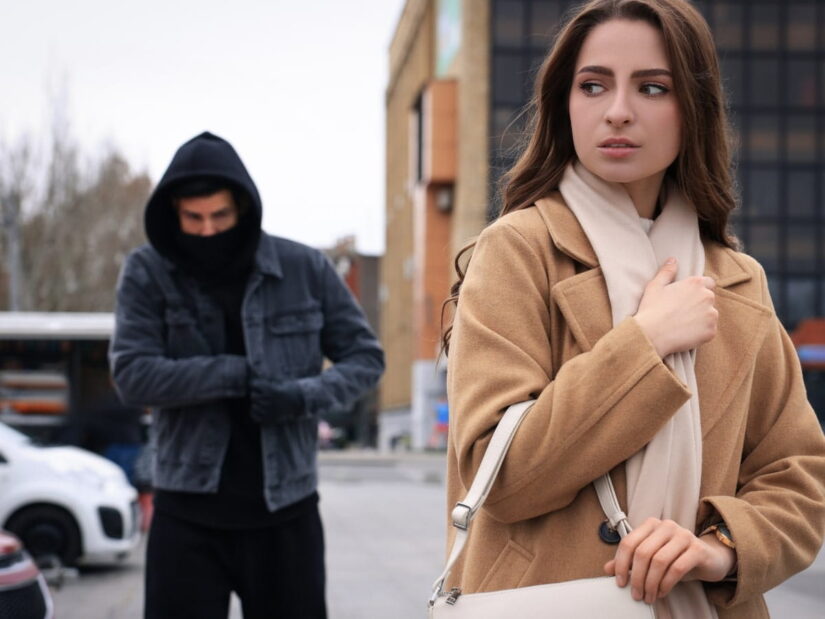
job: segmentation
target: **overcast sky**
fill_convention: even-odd
[[[185,140],[206,129],[231,141],[245,162],[263,197],[265,230],[318,246],[327,246],[343,235],[356,234],[360,251],[376,254],[384,250],[384,93],[387,77],[389,44],[404,0],[236,0],[232,2],[209,0],[149,0],[128,3],[109,0],[28,0],[24,2],[2,0],[3,33],[0,37],[0,73],[3,83],[0,101],[0,137],[10,141],[23,132],[45,135],[49,117],[48,92],[65,83],[72,134],[86,154],[100,152],[108,142],[117,146],[137,169],[146,169],[156,182],[176,149]]]

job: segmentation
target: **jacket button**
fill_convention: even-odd
[[[608,544],[618,544],[621,540],[620,534],[609,526],[609,522],[606,520],[599,525],[599,536],[602,541]]]

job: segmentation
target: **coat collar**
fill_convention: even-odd
[[[719,329],[716,338],[698,349],[696,360],[697,382],[701,387],[699,392],[703,434],[707,434],[723,417],[727,406],[736,391],[735,387],[744,380],[769,326],[772,313],[769,308],[726,288],[752,279],[745,260],[732,250],[713,242],[704,244],[706,257],[705,274],[716,279],[716,306],[719,311]],[[564,316],[574,338],[583,351],[588,351],[613,325],[606,285],[594,251],[578,221],[557,193],[540,201],[536,205],[556,247],[559,251],[589,268],[554,284],[551,291],[552,298]],[[718,380],[720,376],[728,377],[723,381]]]
[[[566,204],[559,192],[554,192],[551,196],[537,201],[536,205],[554,244],[558,250],[589,268],[597,267],[599,263],[595,253],[588,239],[576,217]],[[724,288],[750,280],[752,276],[745,267],[743,262],[736,252],[713,242],[704,242],[706,262],[705,275],[713,278],[719,286]]]

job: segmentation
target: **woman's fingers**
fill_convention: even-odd
[[[666,520],[658,522],[651,532],[637,545],[633,557],[630,576],[631,592],[634,599],[638,601],[644,599],[655,598],[660,580],[669,566],[670,562],[675,559],[674,552],[683,550],[683,543],[678,543],[674,546],[669,546],[670,542],[679,538],[679,532],[684,531],[676,522]]]
[[[666,592],[662,594],[664,586],[664,579],[666,575],[676,576],[680,570],[671,573],[675,564],[679,561],[684,562],[684,555],[691,545],[691,539],[685,535],[677,534],[671,538],[659,548],[650,560],[644,582],[643,596],[646,603],[651,604],[659,597],[669,592],[677,580],[667,588]]]
[[[692,532],[669,520],[662,521],[650,518],[621,541],[614,559],[605,564],[605,571],[610,575],[615,574],[618,585],[623,587],[629,582],[631,586],[631,596],[638,601],[642,600],[651,605],[657,598],[665,595],[694,568],[704,559],[701,544]]]
[[[638,545],[642,542],[653,532],[660,521],[654,518],[648,518],[644,523],[622,539],[618,546],[615,557],[615,571],[617,583],[620,587],[624,587],[628,582],[635,551]]]

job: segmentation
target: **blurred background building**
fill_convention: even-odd
[[[444,395],[444,370],[438,360],[440,308],[454,278],[453,259],[462,245],[473,238],[498,211],[497,182],[514,160],[523,125],[520,113],[530,97],[534,76],[566,11],[581,3],[568,0],[407,0],[390,46],[390,74],[386,92],[386,254],[381,266],[381,333],[389,364],[381,393],[381,441],[385,447],[406,436],[416,449],[437,444],[437,408]],[[717,42],[738,147],[736,176],[742,199],[732,223],[746,251],[764,265],[778,315],[789,330],[794,330],[803,319],[825,315],[825,259],[822,240],[825,205],[825,2],[813,0],[718,0],[693,3],[707,18]]]

